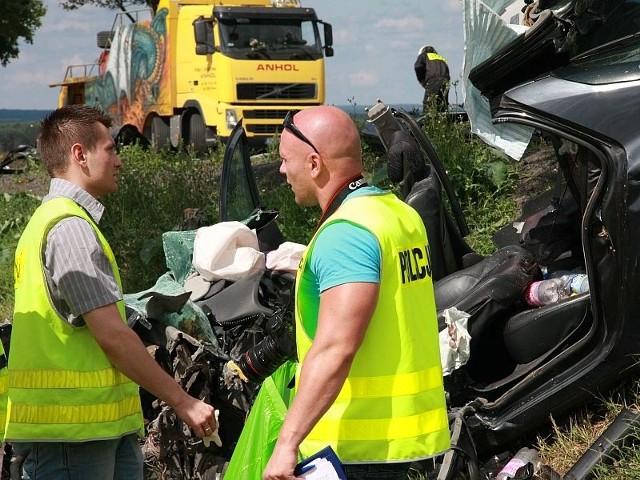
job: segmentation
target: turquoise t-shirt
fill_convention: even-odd
[[[370,231],[347,222],[336,222],[324,228],[317,238],[309,265],[315,281],[318,294],[332,287],[347,283],[360,282],[380,283],[381,254],[380,247],[376,238]],[[384,193],[384,191],[376,187],[364,187],[350,194],[345,200],[359,196]]]

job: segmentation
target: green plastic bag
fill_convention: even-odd
[[[262,474],[274,449],[286,412],[292,398],[292,389],[286,388],[296,372],[296,363],[289,361],[284,364],[262,383],[234,451],[228,467],[224,475],[224,480],[256,480],[262,478]]]

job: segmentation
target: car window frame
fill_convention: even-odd
[[[258,190],[253,169],[251,163],[247,139],[245,131],[242,125],[242,119],[240,119],[232,131],[228,141],[223,158],[223,162],[220,180],[220,198],[219,203],[220,221],[229,221],[233,220],[240,221],[249,217],[254,210],[262,205],[262,202]],[[244,173],[244,182],[248,188],[248,198],[250,203],[252,203],[252,209],[240,218],[230,218],[230,207],[234,200],[229,198],[232,193],[231,188],[234,173],[239,171]],[[233,168],[237,162],[242,162],[240,168]]]

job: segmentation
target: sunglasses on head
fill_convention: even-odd
[[[297,111],[289,111],[286,115],[283,122],[283,128],[288,130],[295,136],[300,140],[307,144],[318,154],[319,154],[318,150],[313,144],[296,126],[293,122],[293,118]]]

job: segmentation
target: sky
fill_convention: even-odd
[[[436,2],[421,0],[301,0],[302,6],[314,8],[319,18],[333,25],[334,49],[336,56],[326,59],[326,104],[372,106],[378,98],[389,104],[421,104],[423,92],[415,77],[413,65],[420,47],[427,44],[434,46],[448,61],[452,82],[460,81],[464,51],[462,6],[460,0],[443,0]],[[62,81],[68,65],[79,65],[93,62],[100,52],[96,45],[96,35],[98,31],[110,30],[115,16],[113,11],[86,6],[70,13],[58,7],[58,0],[44,0],[47,11],[41,28],[36,31],[33,44],[20,43],[20,57],[0,69],[0,109],[54,109],[57,105],[58,88],[49,88],[48,84]],[[461,87],[451,88],[450,103],[462,103]]]

